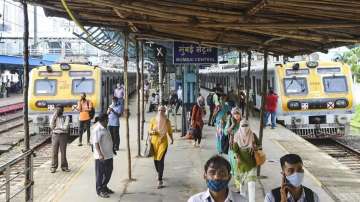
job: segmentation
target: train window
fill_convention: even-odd
[[[324,88],[325,92],[347,92],[347,87],[346,78],[343,76],[332,76],[330,77],[324,77],[323,80]]]
[[[72,93],[75,94],[82,94],[80,93],[92,94],[94,91],[94,79],[73,79],[72,82]]]
[[[341,71],[339,67],[335,67],[331,68],[317,68],[317,73],[320,74],[336,73],[339,73]]]
[[[48,79],[37,79],[39,80],[35,80],[35,94],[38,95],[54,95],[56,94],[57,82],[56,80]]]
[[[307,80],[304,78],[300,78],[295,77],[291,78],[285,78],[284,81],[284,85],[285,93],[288,94],[306,94],[308,91],[307,84]]]

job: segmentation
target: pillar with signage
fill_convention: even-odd
[[[166,51],[165,47],[159,45],[155,45],[154,47],[155,51],[154,50],[156,60],[158,63],[159,85],[159,92],[160,104],[163,105],[164,97],[163,99],[164,93],[164,85],[163,87],[164,82],[163,81],[164,77],[165,61],[166,55]]]
[[[182,81],[183,95],[183,105],[182,128],[182,135],[185,135],[189,125],[190,116],[190,112],[193,105],[196,104],[196,100],[199,94],[198,64],[204,64],[217,63],[218,57],[217,50],[216,48],[204,47],[196,44],[179,42],[174,42],[173,58],[174,63],[182,67],[182,73],[183,77]]]

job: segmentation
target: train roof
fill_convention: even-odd
[[[98,65],[93,66],[88,64],[69,63],[68,63],[56,63],[51,65],[45,66],[39,66],[31,70],[34,71],[50,71],[54,70],[57,71],[65,71],[70,70],[68,71],[74,70],[79,71],[83,70],[96,69],[100,69],[100,71],[104,72],[108,72],[121,73],[125,71],[123,69],[107,67],[96,66]],[[132,70],[134,69],[129,69],[128,72],[131,73],[135,73],[136,71]],[[69,65],[69,67],[65,67],[68,65]],[[50,70],[48,69],[50,68],[53,70]],[[70,68],[68,69],[63,69],[65,68]],[[61,66],[64,65],[64,67]]]

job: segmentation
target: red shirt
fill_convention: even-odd
[[[265,110],[269,112],[275,112],[277,107],[277,103],[278,97],[276,94],[268,94],[265,98]]]

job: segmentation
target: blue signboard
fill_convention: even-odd
[[[206,47],[197,45],[197,44],[178,42],[174,42],[174,47],[173,45],[174,50],[173,53],[174,61],[173,59],[174,64],[189,64],[193,63],[198,64],[204,64],[217,63],[218,61],[218,55],[217,48]]]

